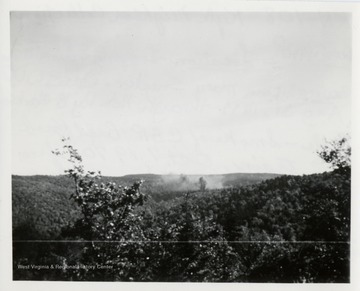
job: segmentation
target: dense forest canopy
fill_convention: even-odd
[[[155,176],[147,176],[144,182],[133,176],[118,180],[100,176],[99,172],[85,171],[80,154],[66,140],[63,149],[54,153],[67,155],[72,167],[66,171],[67,176],[52,177],[42,176],[25,177],[13,176],[14,279],[82,280],[230,282],[349,282],[350,223],[351,151],[348,138],[326,144],[317,154],[332,167],[332,171],[316,174],[299,176],[281,175],[269,176],[265,179],[255,179],[236,183],[227,177],[221,188],[210,187],[206,176],[202,176],[187,189],[180,188],[188,183],[188,177],[182,175],[172,184],[159,184]],[[27,264],[45,265],[50,264],[60,266],[54,270],[20,270],[18,266]],[[51,243],[29,242],[29,240],[52,240]],[[85,266],[99,266],[94,269]]]

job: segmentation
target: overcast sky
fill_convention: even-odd
[[[328,168],[315,153],[326,139],[339,138],[350,131],[351,75],[351,20],[349,15],[340,13],[87,13],[50,12],[16,12],[11,14],[12,90],[12,173],[17,174],[61,174],[68,165],[50,151],[60,146],[62,137],[70,137],[74,146],[78,148],[88,169],[101,170],[104,175],[121,175],[133,173],[160,173],[213,174],[239,172],[265,172],[295,174],[305,174],[324,171]]]

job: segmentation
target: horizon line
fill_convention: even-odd
[[[197,174],[175,173],[169,173],[165,174],[155,173],[132,173],[120,175],[105,175],[101,173],[100,176],[103,177],[116,177],[137,176],[145,175],[164,176],[182,176],[180,175],[189,176],[215,176],[232,175],[236,174],[257,175],[273,175],[282,176],[286,175],[295,176],[299,176],[317,174],[321,174],[327,172],[331,172],[331,170],[326,171],[309,173],[296,174],[288,173],[263,172],[231,172],[227,173],[209,174],[203,174],[195,173]],[[54,177],[61,176],[67,176],[67,174],[66,173],[58,174],[21,174],[11,173],[11,176],[50,176]]]

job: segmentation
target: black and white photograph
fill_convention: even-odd
[[[11,117],[11,209],[12,281],[24,281],[248,283],[351,283],[351,174],[353,49],[352,14],[348,12],[296,11],[291,12],[237,11],[10,11]]]

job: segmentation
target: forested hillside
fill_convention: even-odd
[[[55,238],[60,234],[61,230],[68,222],[76,220],[79,214],[79,210],[73,202],[69,200],[75,185],[72,179],[65,175],[55,176],[35,175],[37,176],[24,176],[12,175],[13,224],[14,236],[15,239],[42,239]],[[137,174],[118,177],[102,177],[102,181],[107,182],[111,181],[124,186],[131,186],[134,182],[142,180],[146,181],[142,185],[142,192],[146,193],[150,199],[158,202],[164,200],[170,200],[181,196],[187,191],[194,191],[199,190],[199,186],[198,181],[201,175],[166,175],[144,174]],[[212,189],[217,185],[218,188],[253,184],[258,183],[268,178],[280,176],[276,174],[257,174],[235,173],[237,174],[213,175],[203,175],[204,178],[207,183],[206,188]]]
[[[74,185],[73,181],[68,176],[18,176],[14,175],[12,178],[12,199],[13,235],[14,239],[48,239],[57,237],[61,233],[61,228],[69,222],[74,221],[78,218],[80,213],[78,207],[70,200],[70,196],[73,191]]]
[[[184,191],[172,199],[157,201],[144,191],[146,183],[141,181],[125,187],[101,177],[93,172],[85,172],[81,165],[81,158],[71,146],[66,146],[75,167],[67,171],[69,177],[13,177],[14,231],[14,279],[41,280],[175,281],[214,282],[349,282],[350,250],[350,148],[344,148],[345,140],[323,148],[319,155],[333,166],[333,171],[319,174],[296,176],[284,175],[255,184],[229,188]],[[42,266],[58,266],[54,269],[44,269],[18,268],[32,264]],[[58,242],[22,241],[22,239],[40,239],[62,240]],[[50,193],[45,192],[47,187],[51,188]]]

